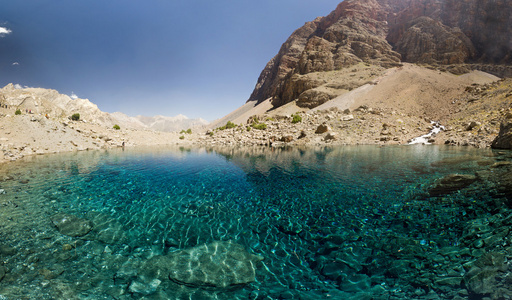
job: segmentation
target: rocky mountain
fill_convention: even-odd
[[[262,72],[254,90],[248,101],[255,101],[259,103],[270,98],[275,108],[300,98],[297,104],[309,108],[319,105],[336,97],[342,92],[364,84],[345,80],[345,85],[334,85],[309,74],[322,72],[339,71],[361,64],[373,65],[385,68],[398,66],[403,62],[426,64],[458,74],[465,73],[472,69],[478,69],[500,76],[512,76],[512,43],[510,39],[512,35],[512,8],[510,1],[500,0],[344,0],[329,16],[316,18],[295,31],[282,46],[278,54],[270,60]]]
[[[52,118],[59,118],[63,119],[68,117],[75,113],[79,113],[82,121],[110,127],[120,122],[116,118],[109,114],[100,110],[95,104],[86,99],[77,98],[73,100],[69,95],[61,94],[57,90],[38,88],[21,88],[17,87],[12,84],[9,84],[0,90],[0,104],[6,105],[14,109],[19,109],[23,112],[29,112],[35,115],[47,115]]]
[[[47,115],[52,118],[58,118],[65,119],[75,113],[79,113],[82,121],[104,126],[110,128],[115,124],[119,125],[122,128],[140,130],[151,130],[169,132],[184,130],[195,127],[201,127],[209,123],[205,119],[190,119],[183,115],[179,115],[174,117],[158,116],[151,117],[141,116],[131,117],[119,112],[112,113],[112,114],[101,111],[96,105],[87,99],[73,98],[67,95],[61,94],[55,90],[39,88],[23,88],[10,84],[0,90],[0,104],[7,105],[11,107],[37,115]]]

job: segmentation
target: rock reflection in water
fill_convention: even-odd
[[[509,269],[512,216],[512,166],[509,152],[427,146],[388,147],[366,147],[298,148],[146,148],[30,157],[24,161],[0,166],[0,188],[6,192],[0,195],[0,295],[9,299],[27,298],[42,299],[64,298],[75,299],[234,299],[359,299],[363,297],[378,299],[450,299],[473,297],[511,297]]]

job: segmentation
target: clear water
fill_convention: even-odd
[[[451,194],[433,198],[427,192],[437,179],[449,174],[473,174],[498,161],[510,161],[510,154],[482,150],[431,146],[377,147],[273,148],[144,148],[39,156],[0,166],[0,187],[6,192],[0,196],[0,244],[11,248],[0,256],[6,275],[0,283],[0,299],[340,299],[355,298],[394,299],[427,296],[431,289],[412,284],[406,274],[395,276],[388,274],[407,244],[422,248],[426,254],[418,256],[423,271],[437,275],[439,262],[430,261],[439,250],[448,247],[459,247],[464,225],[472,220],[490,215],[485,206],[476,205],[475,200],[494,199],[493,190],[479,183]],[[131,265],[139,274],[145,261],[153,257],[211,242],[230,240],[238,243],[251,253],[263,256],[264,260],[258,265],[254,282],[234,288],[196,288],[165,280],[153,291],[143,294],[131,292],[129,286],[136,276],[121,282],[114,280],[122,266]],[[49,219],[59,211],[93,221],[94,230],[82,237],[72,237],[61,234]],[[451,298],[463,285],[436,292],[439,297]]]

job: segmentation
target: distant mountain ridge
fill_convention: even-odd
[[[339,4],[335,10],[325,17],[320,17],[306,24],[294,32],[282,46],[278,54],[270,60],[260,75],[257,83],[248,101],[262,102],[270,98],[273,106],[278,107],[298,99],[308,107],[313,103],[317,105],[335,97],[336,93],[330,94],[324,91],[307,92],[321,86],[322,82],[311,80],[304,75],[319,72],[327,72],[345,69],[363,63],[387,68],[397,66],[404,62],[442,66],[451,72],[461,74],[473,69],[478,69],[500,76],[512,76],[512,43],[510,39],[512,35],[512,7],[509,1],[493,0],[346,0]]]
[[[150,117],[141,115],[134,117],[149,128],[158,131],[163,131],[167,132],[178,131],[187,129],[192,128],[202,127],[207,125],[210,123],[202,118],[194,119],[190,119],[184,115],[180,114],[179,115],[172,117],[158,115]]]

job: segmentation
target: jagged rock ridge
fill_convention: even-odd
[[[9,84],[0,90],[0,104],[6,104],[12,107],[38,115],[47,115],[53,118],[66,118],[75,113],[80,113],[80,120],[108,127],[118,124],[123,128],[139,130],[151,130],[169,132],[178,131],[194,127],[201,127],[209,123],[205,120],[201,119],[190,119],[183,115],[179,115],[174,117],[158,116],[151,117],[141,116],[131,117],[119,112],[109,113],[101,111],[98,106],[87,99],[82,99],[78,98],[74,99],[67,95],[61,94],[56,90],[40,88],[21,88],[17,85]]]
[[[322,82],[305,78],[305,74],[338,70],[362,63],[378,65],[386,68],[398,65],[403,62],[450,65],[468,63],[473,65],[453,68],[454,72],[462,72],[476,67],[500,76],[512,74],[511,69],[486,65],[490,64],[510,64],[512,60],[512,43],[510,39],[512,32],[512,8],[507,0],[499,0],[345,0],[328,16],[315,19],[295,31],[282,46],[279,52],[267,65],[262,72],[254,90],[248,101],[263,101],[271,97],[274,107],[279,106],[300,98],[302,94],[309,91],[310,95],[302,96],[314,103],[323,103],[336,95],[312,90],[320,86]],[[306,108],[312,105],[305,103]]]

